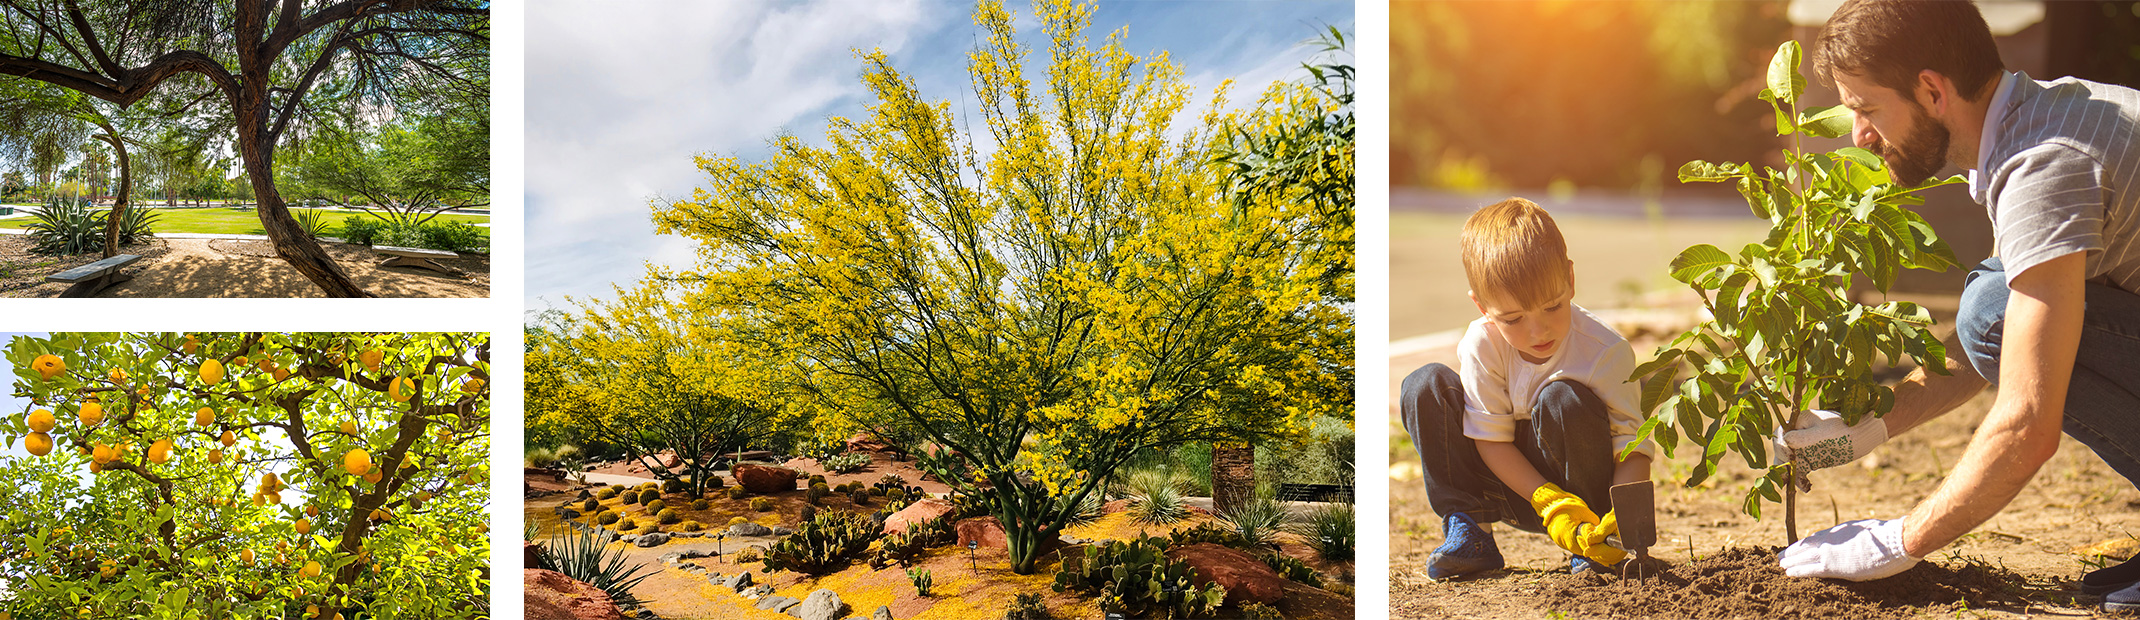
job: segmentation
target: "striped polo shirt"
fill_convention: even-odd
[[[1970,171],[1970,194],[1986,207],[1995,232],[1995,246],[2008,274],[2017,275],[2043,262],[2078,251],[2086,251],[2086,278],[2140,294],[2140,191],[2135,191],[2140,174],[2140,91],[2067,77],[2052,81],[2035,81],[2023,73],[2007,73],[1989,111],[1977,170]]]

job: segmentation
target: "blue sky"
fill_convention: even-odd
[[[647,1],[621,4],[536,0],[528,10],[526,64],[526,307],[572,309],[565,297],[607,297],[613,283],[627,285],[644,274],[647,262],[687,266],[693,246],[682,238],[654,236],[647,206],[653,198],[686,196],[703,179],[690,158],[700,153],[762,158],[768,140],[785,132],[821,144],[828,116],[863,117],[868,103],[855,50],[883,49],[931,101],[971,97],[965,61],[978,35],[971,21],[972,3],[916,0],[785,2]],[[1353,7],[1350,1],[1264,2],[1121,2],[1100,4],[1088,34],[1097,44],[1109,32],[1126,26],[1126,48],[1143,55],[1166,50],[1196,88],[1193,114],[1222,80],[1235,79],[1231,100],[1250,103],[1267,82],[1299,78],[1298,65],[1314,51],[1302,44],[1327,23],[1352,33]],[[1021,37],[1032,42],[1040,34],[1027,6],[1012,2]]]

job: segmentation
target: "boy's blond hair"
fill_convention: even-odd
[[[1514,303],[1519,308],[1533,308],[1558,298],[1572,287],[1564,239],[1551,216],[1534,202],[1518,197],[1512,197],[1478,210],[1466,222],[1461,235],[1462,260],[1469,285],[1480,302]]]

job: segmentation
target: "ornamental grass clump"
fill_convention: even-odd
[[[1352,504],[1327,504],[1313,509],[1301,523],[1297,524],[1294,531],[1304,539],[1305,544],[1316,551],[1318,556],[1328,561],[1339,562],[1353,561],[1356,537],[1354,508]]]
[[[1795,502],[1798,491],[1811,489],[1804,471],[1794,472],[1793,455],[1768,453],[1777,431],[1801,412],[1814,409],[1837,411],[1849,424],[1886,414],[1894,405],[1894,390],[1877,382],[1872,366],[1884,356],[1889,366],[1919,365],[1934,373],[1946,374],[1944,354],[1928,311],[1910,302],[1889,301],[1872,307],[1854,302],[1852,283],[1861,277],[1884,294],[1902,269],[1945,270],[1956,265],[1955,255],[1924,219],[1904,207],[1922,203],[1923,190],[1960,181],[1959,177],[1933,180],[1913,188],[1894,184],[1882,158],[1863,148],[1846,147],[1830,153],[1804,153],[1800,138],[1847,136],[1853,125],[1850,111],[1840,106],[1800,110],[1796,107],[1807,82],[1798,72],[1801,49],[1796,41],[1785,42],[1773,57],[1760,98],[1773,107],[1778,134],[1793,139],[1782,170],[1741,163],[1688,162],[1678,170],[1681,182],[1733,182],[1756,216],[1772,222],[1765,241],[1744,246],[1735,256],[1707,243],[1687,248],[1670,263],[1671,276],[1697,292],[1710,318],[1675,338],[1632,373],[1631,380],[1644,378],[1640,408],[1649,415],[1620,459],[1650,438],[1669,456],[1682,437],[1704,450],[1684,484],[1691,488],[1710,478],[1727,452],[1740,454],[1748,467],[1767,470],[1746,490],[1741,509],[1759,519],[1763,500],[1784,503],[1786,537],[1796,542]]]

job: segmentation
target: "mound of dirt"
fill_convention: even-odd
[[[1971,609],[2024,602],[2026,577],[2001,568],[1969,562],[1954,568],[1926,561],[1895,577],[1862,583],[1833,580],[1787,577],[1777,565],[1778,548],[1765,548],[1734,548],[1689,564],[1664,566],[1661,573],[1642,579],[1590,574],[1549,576],[1540,584],[1550,606],[1573,617],[1648,618],[1682,618],[1690,620],[1717,620],[1747,618],[1823,620],[1837,618],[1871,619],[1916,618],[1961,605]]]

